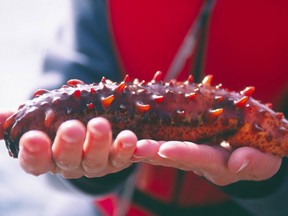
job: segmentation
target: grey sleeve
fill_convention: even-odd
[[[287,203],[288,193],[288,162],[287,158],[283,158],[283,161],[280,169],[276,175],[267,180],[263,181],[242,181],[220,188],[225,192],[230,195],[233,200],[240,205],[256,216],[271,216],[269,215],[281,216],[288,215],[288,207]]]
[[[107,20],[107,8],[106,1],[100,0],[93,1],[91,0],[71,0],[70,8],[66,21],[63,26],[61,26],[57,35],[55,44],[51,48],[47,50],[43,63],[44,80],[45,78],[47,84],[52,82],[48,79],[55,78],[53,87],[58,86],[69,79],[80,79],[87,83],[96,82],[104,76],[107,78],[112,79],[116,81],[120,79],[120,74],[109,30],[109,24]]]
[[[286,176],[285,180],[284,178],[285,183],[281,184],[281,186],[274,192],[268,196],[261,197],[252,199],[248,199],[234,198],[235,201],[246,209],[248,210],[256,216],[269,216],[273,215],[278,216],[287,216],[288,214],[288,207],[287,203],[288,191],[288,176]]]

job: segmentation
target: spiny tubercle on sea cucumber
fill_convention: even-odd
[[[35,129],[45,131],[50,138],[54,141],[57,129],[62,122],[72,119],[77,119],[86,124],[91,119],[98,116],[106,117],[111,123],[114,137],[121,131],[125,129],[131,130],[141,139],[190,141],[198,143],[219,143],[226,140],[232,147],[249,146],[281,156],[288,156],[288,123],[283,114],[274,112],[269,105],[265,105],[251,97],[254,91],[254,87],[247,87],[239,92],[229,91],[220,85],[212,86],[212,75],[207,75],[201,83],[194,83],[193,77],[189,76],[187,80],[183,82],[172,80],[168,82],[161,81],[161,72],[157,72],[150,82],[136,80],[131,80],[127,75],[121,83],[113,82],[104,78],[98,83],[88,84],[76,79],[70,80],[60,88],[51,91],[43,90],[36,91],[33,99],[20,106],[17,112],[4,122],[4,139],[10,154],[14,157],[18,157],[20,137],[26,132]]]

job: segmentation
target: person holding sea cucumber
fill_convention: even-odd
[[[52,74],[57,74],[62,78],[49,89],[58,87],[70,79],[80,79],[87,83],[98,82],[103,76],[114,81],[122,81],[126,75],[141,80],[151,80],[156,70],[162,71],[165,82],[174,79],[184,81],[189,75],[193,75],[195,82],[200,82],[208,74],[212,74],[214,78],[213,83],[222,83],[225,88],[240,90],[246,85],[253,85],[256,89],[254,96],[265,102],[273,102],[275,110],[283,112],[287,118],[287,82],[288,24],[279,20],[288,19],[287,11],[288,5],[287,1],[227,1],[223,0],[167,1],[129,1],[71,0],[71,17],[62,30],[56,48],[45,56],[43,71],[46,79]],[[33,175],[45,174],[61,187],[67,186],[90,196],[95,196],[95,202],[91,203],[102,215],[270,215],[287,215],[288,211],[285,201],[288,195],[287,172],[287,159],[249,147],[242,147],[234,149],[221,145],[198,144],[193,142],[172,140],[162,141],[148,139],[140,140],[133,131],[127,130],[122,131],[113,139],[110,121],[102,117],[92,118],[86,125],[77,120],[62,122],[53,141],[43,131],[35,130],[25,133],[20,140],[19,163],[26,172]],[[1,126],[0,138],[3,139],[3,123],[12,112],[1,112],[0,117]]]

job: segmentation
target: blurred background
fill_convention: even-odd
[[[0,0],[0,93],[0,109],[15,108],[29,97],[36,84],[41,72],[41,58],[48,50],[49,44],[52,42],[57,26],[64,17],[67,7],[67,0]],[[46,215],[46,209],[51,207],[50,202],[56,199],[57,192],[50,188],[45,184],[43,176],[37,177],[26,174],[20,169],[17,159],[9,158],[4,142],[0,140],[0,215],[9,216],[37,216]]]

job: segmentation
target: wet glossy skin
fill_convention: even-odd
[[[231,146],[252,146],[266,152],[270,152],[280,156],[288,155],[288,122],[281,113],[275,113],[267,106],[252,98],[254,87],[248,87],[238,93],[229,91],[220,85],[212,86],[211,82],[212,76],[208,76],[200,83],[193,83],[193,78],[189,77],[186,82],[178,82],[174,81],[164,82],[160,79],[161,73],[156,73],[153,79],[149,82],[135,80],[131,82],[127,76],[121,83],[114,83],[104,78],[97,84],[86,84],[79,80],[70,80],[64,87],[52,91],[38,90],[35,94],[35,98],[20,106],[18,111],[4,123],[4,137],[8,149],[13,157],[18,157],[20,137],[26,132],[35,129],[45,131],[53,141],[59,125],[65,121],[72,119],[78,119],[86,125],[89,120],[97,116],[105,117],[111,122],[113,131],[114,137],[121,131],[127,129],[133,131],[139,139],[171,140],[213,143],[219,143],[224,140],[228,141]]]

